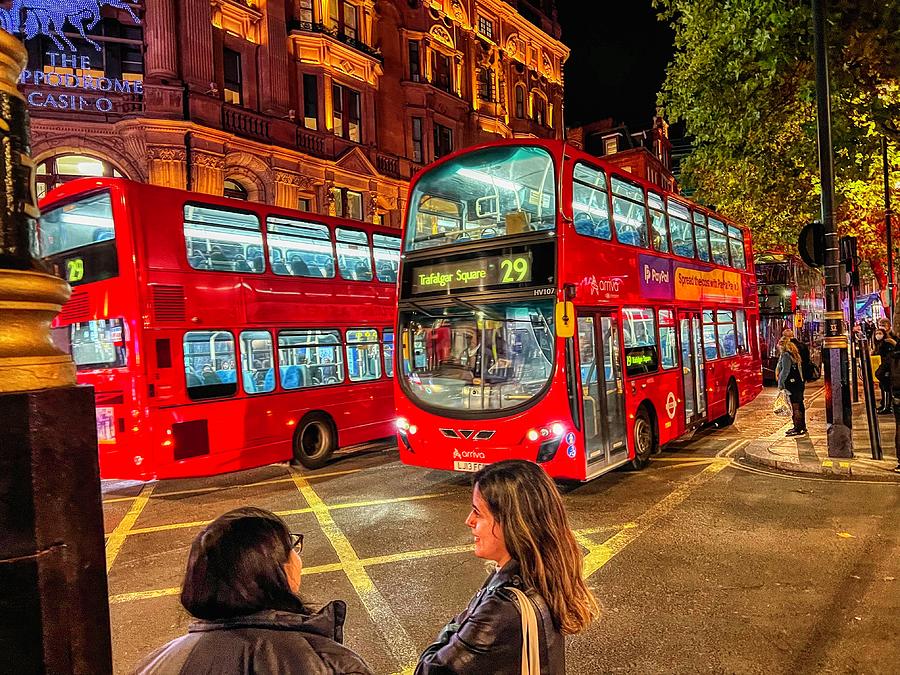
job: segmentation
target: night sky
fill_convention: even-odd
[[[558,18],[562,26],[562,41],[572,50],[565,67],[565,125],[571,127],[610,117],[627,125],[632,132],[651,127],[656,105],[656,97],[664,78],[665,67],[672,57],[673,32],[667,25],[658,21],[650,0],[557,0]]]

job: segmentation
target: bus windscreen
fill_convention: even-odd
[[[110,192],[101,192],[86,196],[76,201],[45,211],[39,220],[39,236],[41,255],[51,266],[57,274],[73,286],[118,276],[118,267],[115,232]]]

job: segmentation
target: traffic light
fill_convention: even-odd
[[[840,239],[841,262],[848,277],[848,286],[852,286],[858,293],[859,290],[859,260],[857,252],[857,237],[845,236]]]

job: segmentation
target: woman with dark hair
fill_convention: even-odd
[[[362,658],[341,644],[347,604],[336,599],[314,614],[304,604],[298,595],[301,579],[303,534],[291,534],[282,520],[271,512],[259,508],[245,507],[228,512],[210,523],[192,543],[180,600],[187,611],[199,620],[191,624],[187,634],[168,643],[147,657],[136,669],[136,675],[202,675],[206,673],[246,675],[372,674]]]
[[[523,614],[536,613],[538,664],[534,663],[532,672],[547,675],[565,675],[564,636],[583,632],[599,614],[599,605],[584,581],[582,555],[570,527],[563,503],[555,484],[539,465],[521,460],[507,460],[486,466],[475,475],[471,513],[465,521],[474,535],[475,556],[495,562],[497,568],[462,613],[448,623],[431,646],[421,655],[415,675],[442,674],[466,674],[519,675],[523,672]]]

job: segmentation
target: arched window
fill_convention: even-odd
[[[540,94],[536,92],[533,95],[533,107],[532,116],[534,121],[539,124],[545,126],[547,125],[547,100]]]
[[[235,179],[228,178],[224,180],[224,191],[223,193],[225,197],[244,201],[248,200],[248,191]]]
[[[519,84],[515,88],[515,114],[516,118],[522,119],[526,117],[525,110],[525,96],[526,94],[524,85]]]
[[[110,163],[101,159],[85,155],[67,154],[51,157],[39,163],[36,169],[36,178],[37,196],[40,200],[52,189],[66,182],[83,177],[122,177],[121,173]]]

